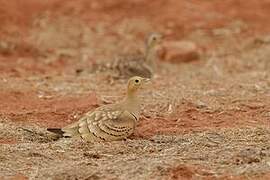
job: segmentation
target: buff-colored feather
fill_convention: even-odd
[[[137,95],[142,86],[150,79],[148,79],[136,76],[129,79],[127,89],[127,95],[125,99],[121,102],[115,104],[105,105],[98,108],[92,111],[86,113],[76,122],[61,129],[62,135],[65,137],[79,137],[87,141],[92,141],[90,142],[99,141],[111,141],[124,139],[131,135],[134,131],[136,125],[139,118],[140,112],[140,101]],[[51,129],[47,129],[50,131],[55,132]]]
[[[143,55],[139,54],[125,55],[117,56],[111,63],[103,64],[97,64],[95,68],[94,69],[101,72],[108,71],[112,72],[116,78],[129,78],[134,76],[138,76],[146,78],[152,78],[154,74],[156,71],[156,47],[161,41],[162,37],[160,34],[156,33],[152,33],[146,40],[145,51]]]

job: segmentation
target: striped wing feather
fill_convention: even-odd
[[[132,114],[127,111],[117,111],[113,110],[109,111],[96,111],[85,114],[79,121],[66,127],[62,129],[65,133],[64,136],[75,137],[80,137],[88,141],[110,141],[123,139],[127,137],[133,133],[135,125],[136,119]]]

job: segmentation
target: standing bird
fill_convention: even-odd
[[[150,80],[149,79],[136,76],[129,79],[127,87],[127,94],[125,99],[121,102],[114,104],[105,105],[97,108],[93,111],[88,112],[81,117],[78,121],[61,129],[53,128],[48,128],[47,130],[54,133],[61,135],[63,137],[81,138],[87,141],[93,142],[98,141],[111,141],[125,139],[133,133],[140,114],[140,101],[138,95],[139,91],[144,84]]]
[[[122,55],[115,58],[113,62],[105,65],[100,65],[100,67],[95,69],[98,69],[98,71],[104,71],[111,70],[115,72],[117,72],[116,73],[115,77],[120,78],[125,78],[123,79],[129,78],[134,76],[138,76],[146,78],[152,78],[156,70],[156,46],[160,43],[162,39],[162,35],[158,33],[152,33],[147,39],[145,47],[145,51],[143,55],[139,54],[134,55]]]

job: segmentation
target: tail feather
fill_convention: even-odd
[[[60,128],[47,128],[47,132],[48,131],[61,136],[62,138],[65,132],[61,130],[63,129]]]

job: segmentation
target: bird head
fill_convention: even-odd
[[[129,95],[130,93],[134,93],[136,92],[140,89],[146,84],[151,81],[149,80],[151,79],[145,78],[144,78],[137,76],[135,76],[133,77],[128,80],[128,87],[127,87]]]
[[[159,33],[151,33],[148,38],[147,41],[147,47],[151,49],[153,48],[160,43],[162,39],[162,35]]]

